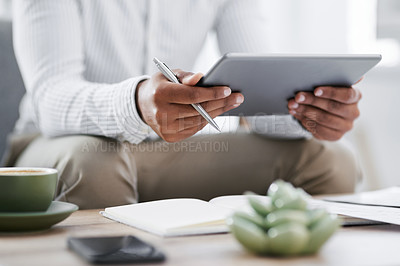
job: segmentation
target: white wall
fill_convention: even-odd
[[[271,30],[273,43],[272,44],[273,52],[296,53],[346,53],[348,50],[347,42],[348,32],[347,0],[282,0],[278,1],[272,0],[268,0],[266,8],[271,20],[272,29]]]
[[[11,17],[11,0],[0,0],[0,19],[10,19]]]

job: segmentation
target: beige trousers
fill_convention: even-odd
[[[59,170],[59,181],[57,186],[56,199],[77,204],[82,209],[97,208],[166,198],[183,197],[193,197],[207,200],[220,195],[241,194],[245,191],[252,191],[264,195],[272,181],[282,179],[288,181],[312,194],[349,192],[353,191],[361,175],[355,156],[350,150],[338,142],[324,142],[313,139],[305,140],[276,140],[249,133],[230,134],[206,135],[193,137],[185,141],[170,144],[163,141],[145,142],[138,145],[118,142],[108,138],[81,135],[50,138],[39,136],[20,136],[11,138],[11,150],[7,162],[9,166],[53,167]]]

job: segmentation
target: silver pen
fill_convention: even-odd
[[[180,84],[180,82],[176,75],[171,71],[167,65],[156,58],[153,58],[153,61],[156,65],[160,71],[169,81]],[[203,118],[217,130],[220,132],[222,132],[216,123],[208,113],[204,110],[200,104],[196,103],[197,104],[191,104],[193,107],[195,109],[200,113]]]

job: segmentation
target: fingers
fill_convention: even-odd
[[[338,140],[343,136],[343,132],[327,127],[326,127],[307,117],[297,112],[294,116],[298,119],[305,129],[312,133],[314,137],[321,140],[325,140],[334,141]]]
[[[354,121],[360,114],[358,107],[358,102],[361,98],[361,94],[357,89],[351,88],[323,87],[318,87],[313,93],[309,92],[299,92],[295,97],[288,102],[289,113],[299,120],[301,124],[317,138],[319,139],[334,140],[340,139],[345,133],[352,129]]]
[[[301,112],[304,110],[303,105],[308,105],[317,107],[325,111],[347,119],[356,119],[360,114],[359,110],[356,103],[352,104],[345,104],[340,102],[322,98],[316,97],[311,93],[307,92],[299,92],[295,97],[295,98],[289,101],[289,108],[294,109],[299,108],[297,112]]]
[[[185,104],[199,103],[213,100],[225,98],[231,94],[231,89],[226,86],[204,87],[195,87],[191,85],[195,85],[202,76],[201,73],[194,74],[190,72],[185,72],[177,69],[176,73],[179,79],[184,81],[186,84],[179,84],[173,83],[169,81],[159,72],[155,75],[155,79],[158,81],[157,88],[154,93],[154,97],[156,101],[163,102]]]
[[[166,134],[162,138],[168,142],[176,142],[185,139],[194,135],[195,134],[207,125],[207,122],[205,122],[201,124],[200,125],[188,128],[176,133]]]
[[[192,86],[196,85],[203,76],[203,74],[201,73],[199,73],[185,72],[181,70],[175,70],[173,71],[181,82],[181,83],[185,85]]]
[[[160,137],[169,142],[175,142],[186,138],[194,134],[202,128],[208,123],[192,106],[179,104],[168,104],[163,108],[157,110],[155,117],[157,126],[155,130]],[[236,102],[243,102],[244,97],[241,93],[236,93],[227,99],[219,100],[210,102],[202,103],[202,105],[210,116],[214,118],[221,114],[237,107],[241,104]]]
[[[337,101],[343,103],[348,104],[357,103],[361,98],[361,92],[357,89],[353,88],[331,87],[319,87],[314,91],[314,95],[318,97]]]
[[[207,122],[198,112],[196,116],[187,117],[178,119],[177,120],[173,122],[173,127],[177,129],[178,133],[189,128],[199,126]],[[209,115],[213,118],[217,117],[223,113],[228,111],[237,107],[236,105],[227,105],[208,112]]]
[[[199,73],[194,74],[190,72],[186,72],[179,70],[175,70],[176,75],[183,84],[179,84],[171,82],[159,72],[153,75],[148,82],[142,84],[137,90],[137,100],[144,120],[160,137],[169,142],[175,142],[193,135],[208,123],[190,104],[201,103],[204,109],[209,113],[211,117],[215,117],[227,111],[237,107],[244,101],[243,95],[239,93],[232,94],[231,88],[225,86],[203,87],[194,87],[203,75]]]
[[[231,95],[223,99],[205,102],[200,104],[207,113],[208,113],[217,109],[221,108],[225,106],[231,106],[238,107],[244,100],[244,96],[240,93],[232,93]],[[171,107],[170,112],[175,115],[174,116],[178,118],[182,118],[194,116],[198,116],[199,114],[191,105],[173,104],[171,104]]]
[[[170,130],[170,132],[165,132],[161,137],[168,142],[176,142],[187,138],[193,135],[205,127],[209,123],[200,115],[191,117],[182,119],[178,119],[172,127],[180,129],[176,132],[175,130]],[[233,106],[226,106],[212,111],[208,113],[213,118],[214,118],[223,113],[232,109],[237,108]]]
[[[186,104],[199,103],[219,99],[225,98],[231,94],[231,88],[224,86],[211,87],[207,88],[203,87],[196,87],[179,84],[176,84],[168,82],[164,82],[158,86],[158,88],[155,92],[155,98],[163,102],[182,104]]]
[[[353,125],[353,120],[343,119],[343,118],[315,107],[307,105],[300,105],[296,110],[292,110],[292,114],[297,118],[298,114],[300,114],[302,119],[311,120],[324,127],[339,131],[343,134],[348,131],[352,129]]]

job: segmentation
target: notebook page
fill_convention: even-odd
[[[218,221],[222,223],[229,214],[230,210],[225,208],[213,205],[205,201],[194,199],[172,199],[155,201],[107,208],[105,210],[105,216],[118,221],[122,223],[130,225],[146,231],[162,235],[168,235],[168,231],[172,230],[178,232],[180,228],[208,223]]]
[[[319,200],[309,200],[308,203],[310,207],[317,208],[324,208],[331,213],[344,215],[359,218],[388,223],[400,225],[400,208],[387,207],[377,206],[370,206],[354,204],[344,203],[331,202]]]
[[[245,195],[230,195],[228,196],[223,196],[217,197],[211,200],[210,199],[210,203],[225,208],[230,209],[232,214],[232,212],[237,210],[245,212],[253,212],[253,210],[250,205],[248,201],[248,197],[251,197],[256,199],[266,204],[270,202],[269,196],[253,195],[249,196]]]
[[[393,207],[400,207],[400,187],[392,187],[384,189],[375,191],[364,192],[351,195],[337,196],[330,197],[324,198],[324,200],[338,202],[344,202],[357,204],[368,205],[382,206]]]

